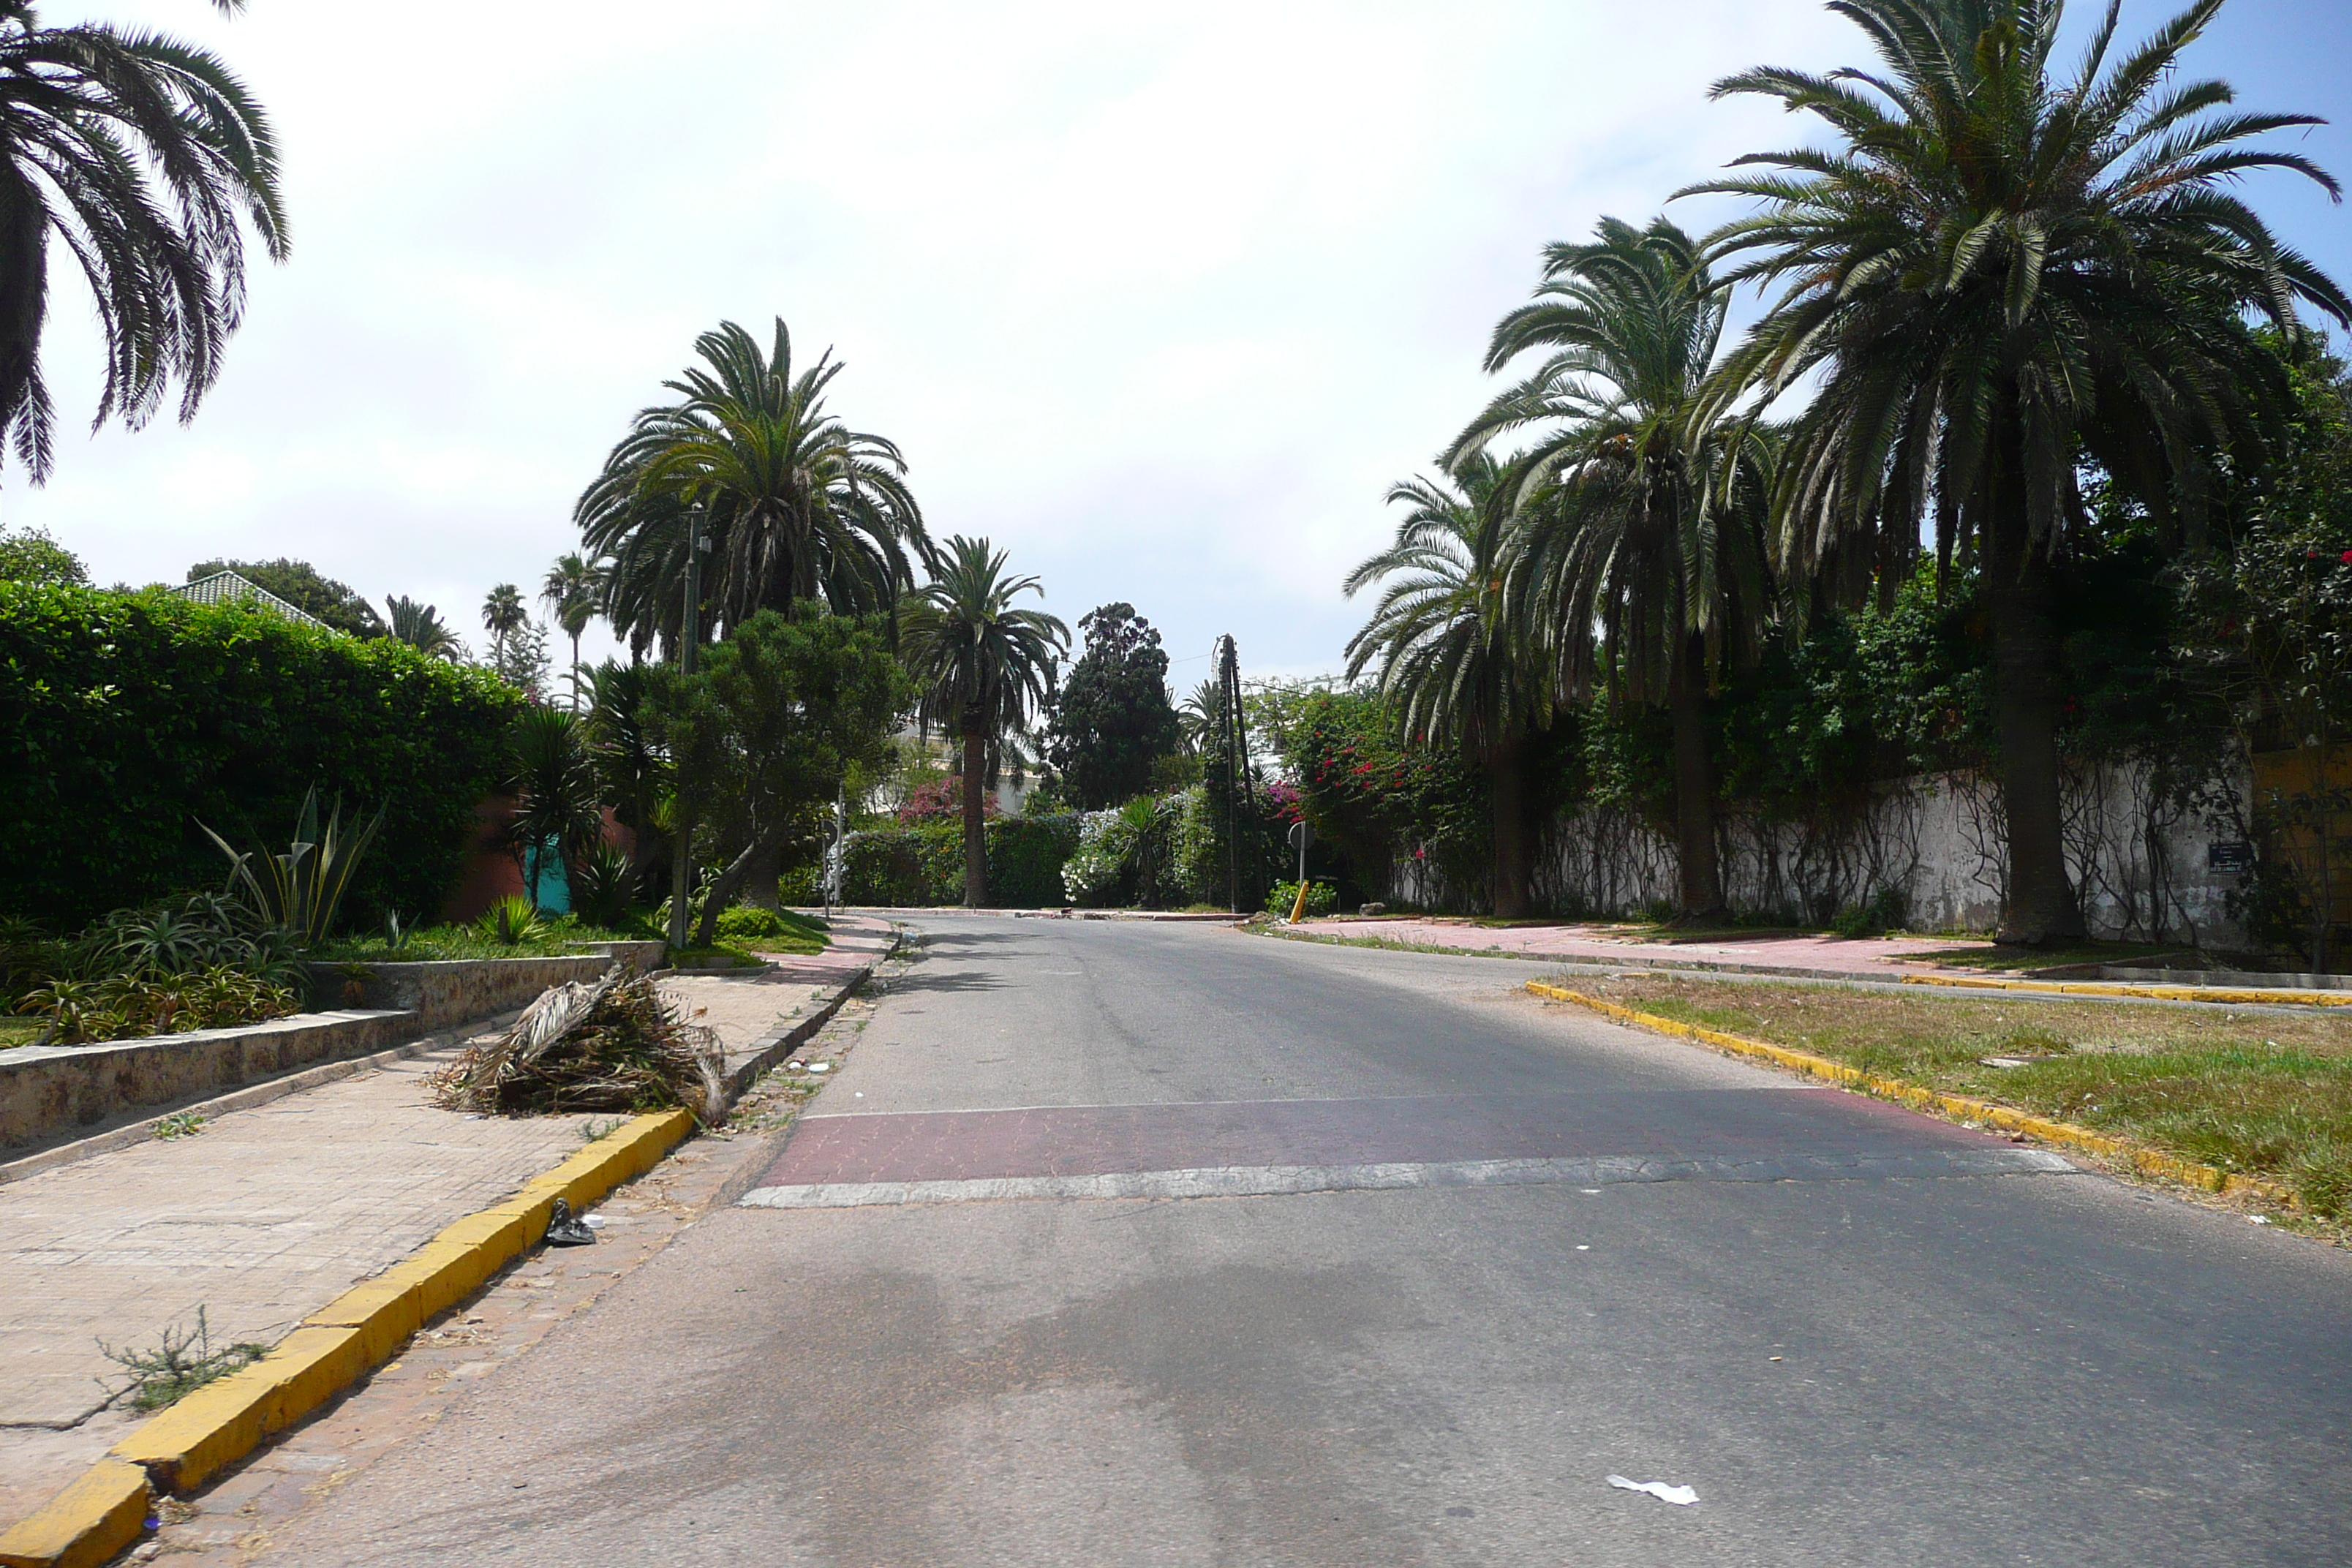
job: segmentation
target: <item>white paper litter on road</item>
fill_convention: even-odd
[[[1646,1493],[1674,1505],[1687,1506],[1696,1503],[1698,1496],[1694,1489],[1685,1486],[1675,1486],[1661,1481],[1636,1482],[1622,1476],[1612,1474],[1607,1479],[1609,1484],[1615,1488]]]

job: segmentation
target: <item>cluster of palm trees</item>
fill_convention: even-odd
[[[602,613],[635,654],[677,652],[684,636],[689,552],[698,550],[697,637],[723,637],[759,612],[814,600],[835,615],[883,616],[918,687],[917,724],[954,736],[962,749],[967,904],[986,899],[983,789],[1009,740],[1024,732],[1050,696],[1069,634],[1059,619],[1015,602],[1041,590],[1034,577],[1007,574],[1005,555],[984,540],[953,536],[939,546],[928,534],[898,447],[881,437],[851,429],[826,409],[825,392],[844,367],[828,353],[795,373],[790,331],[777,319],[768,346],[730,321],[696,341],[700,363],[664,384],[677,399],[640,411],[574,509],[586,553],[564,557],[549,574],[543,593],[573,642],[590,616]]]
[[[1528,900],[1527,737],[1566,706],[1598,697],[1662,705],[1672,716],[1680,909],[1695,918],[1723,912],[1708,728],[1709,691],[1770,622],[1893,591],[1931,547],[1940,574],[1970,574],[1989,612],[2009,860],[2002,939],[2041,944],[2083,934],[2062,837],[2053,563],[2095,521],[2083,497],[2089,474],[2145,509],[2176,548],[2200,548],[2216,474],[2261,465],[2286,401],[2299,306],[2352,323],[2352,300],[2311,262],[2280,244],[2231,186],[2255,169],[2299,173],[2336,195],[2336,181],[2300,155],[2246,144],[2308,117],[2233,112],[2226,84],[2179,79],[2178,58],[2221,7],[2202,0],[2121,55],[2112,3],[2073,72],[2055,65],[2061,0],[1838,0],[1870,39],[1879,68],[1818,74],[1763,68],[1718,82],[1713,95],[1761,94],[1823,122],[1826,144],[1740,158],[1730,174],[1676,194],[1744,196],[1752,210],[1698,239],[1662,217],[1643,227],[1606,219],[1591,244],[1550,246],[1536,297],[1495,329],[1486,368],[1523,372],[1441,455],[1442,476],[1396,486],[1389,499],[1408,508],[1392,545],[1350,574],[1349,593],[1384,584],[1370,620],[1349,647],[1351,677],[1372,668],[1412,737],[1463,747],[1493,781],[1496,912],[1523,913]],[[1746,284],[1766,295],[1761,319],[1727,351],[1727,309]]]

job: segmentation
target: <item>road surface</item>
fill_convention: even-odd
[[[1213,927],[924,916],[919,955],[892,984],[843,1070],[741,1205],[715,1215],[284,1531],[263,1561],[329,1564],[1159,1565],[2244,1564],[2352,1563],[2352,1269],[2343,1253],[2063,1167],[2052,1156],[1531,1001],[1518,963],[1265,942]],[[1611,1475],[1695,1488],[1688,1508],[1608,1485]]]

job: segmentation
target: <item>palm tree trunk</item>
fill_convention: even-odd
[[[2053,585],[2045,547],[2029,542],[2022,517],[1990,530],[1983,583],[1992,630],[2000,764],[2009,855],[2007,893],[1997,942],[2041,947],[2084,937],[2084,926],[2065,862],[2058,750],[2057,639],[2053,613]]]
[[[962,774],[965,871],[964,907],[980,908],[986,899],[986,846],[984,834],[983,785],[985,735],[969,731],[962,736]]]
[[[1685,919],[1719,919],[1727,913],[1722,889],[1716,833],[1715,789],[1710,746],[1708,701],[1705,685],[1705,650],[1702,639],[1695,634],[1683,639],[1670,679],[1669,705],[1672,727],[1678,856],[1678,915]]]
[[[1530,826],[1528,821],[1524,740],[1514,738],[1489,748],[1485,762],[1489,783],[1493,824],[1493,914],[1503,919],[1522,919],[1529,912]]]

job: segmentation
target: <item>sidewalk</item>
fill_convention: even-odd
[[[1575,962],[1706,969],[1884,980],[1908,974],[1938,974],[1951,972],[1917,961],[1917,954],[1990,944],[1949,938],[1843,938],[1822,935],[1759,934],[1756,937],[1719,936],[1695,942],[1658,942],[1614,934],[1609,927],[1586,924],[1486,928],[1462,920],[1317,919],[1297,929],[1307,936],[1365,939]]]
[[[275,1340],[354,1283],[381,1272],[455,1220],[497,1203],[581,1147],[591,1115],[507,1120],[446,1111],[432,1106],[425,1079],[463,1047],[456,1038],[379,1068],[207,1120],[198,1134],[103,1152],[0,1186],[0,1528],[30,1512],[147,1416],[108,1406],[101,1381],[120,1373],[100,1346],[152,1350],[167,1328],[188,1329],[205,1308],[213,1347]],[[887,925],[849,916],[836,922],[836,943],[821,955],[782,958],[755,974],[680,974],[664,985],[726,1045],[731,1065],[748,1066],[796,1019],[817,1012],[889,945]],[[462,1034],[493,1033],[501,1020],[487,1020]]]

